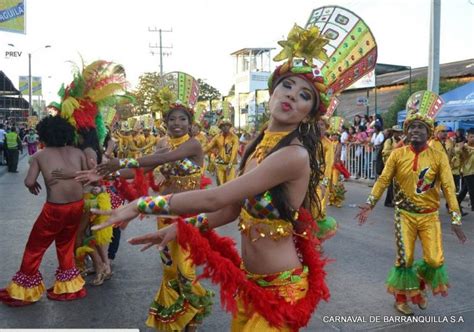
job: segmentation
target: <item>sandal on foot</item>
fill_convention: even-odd
[[[404,302],[402,303],[395,303],[395,305],[394,306],[396,310],[405,315],[409,316],[414,315],[414,313],[410,306],[406,303]]]
[[[104,276],[104,280],[109,280],[111,279],[113,275],[113,271],[108,272],[110,273],[105,273]]]
[[[90,282],[91,285],[94,286],[99,286],[103,284],[105,279],[105,276],[106,274],[102,272],[98,272],[95,279]]]

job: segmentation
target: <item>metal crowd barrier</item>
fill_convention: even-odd
[[[372,147],[367,144],[350,143],[346,145],[346,152],[345,165],[351,174],[351,178],[357,179],[361,178],[366,179],[375,179],[376,172],[375,171],[375,155],[373,147]]]

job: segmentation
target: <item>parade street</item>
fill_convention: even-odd
[[[328,214],[334,216],[339,224],[338,234],[324,244],[324,253],[329,261],[326,268],[331,297],[328,303],[321,302],[310,323],[303,331],[343,331],[366,330],[401,331],[472,331],[474,320],[473,254],[474,250],[474,214],[464,201],[465,210],[471,213],[463,219],[464,230],[469,240],[462,246],[455,235],[451,233],[449,220],[442,200],[441,214],[445,260],[451,287],[447,298],[428,296],[429,306],[424,312],[414,305],[415,316],[408,318],[397,313],[393,306],[393,297],[386,292],[384,281],[395,258],[393,219],[393,209],[384,207],[382,200],[370,216],[366,225],[360,227],[354,219],[358,211],[356,205],[364,202],[370,190],[367,183],[347,182],[346,201],[341,209],[329,207]],[[159,285],[162,273],[159,255],[154,248],[144,252],[126,242],[128,238],[153,231],[157,225],[152,217],[132,222],[122,234],[122,241],[116,258],[113,263],[114,276],[99,287],[87,286],[88,297],[77,301],[65,302],[50,301],[45,296],[36,304],[20,308],[13,308],[0,304],[0,328],[137,328],[143,331],[148,330],[145,325],[148,307]],[[28,156],[20,158],[19,173],[5,173],[5,167],[0,168],[0,221],[2,229],[0,233],[0,289],[6,286],[18,269],[29,232],[45,201],[44,185],[40,195],[35,197],[22,185],[28,166]],[[202,283],[216,292],[215,301],[211,316],[205,320],[199,331],[228,331],[231,315],[224,312],[220,306],[218,289],[205,279]],[[40,270],[48,288],[52,285],[57,262],[55,248],[51,246],[44,257]],[[218,231],[238,240],[240,235],[235,222]],[[422,254],[417,242],[416,260]]]

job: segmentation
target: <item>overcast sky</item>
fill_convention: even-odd
[[[335,1],[283,0],[231,0],[135,0],[131,1],[113,0],[26,0],[27,35],[0,32],[0,70],[4,70],[18,88],[18,75],[28,75],[28,52],[32,52],[32,76],[43,76],[43,93],[47,101],[57,100],[56,93],[61,83],[71,81],[71,65],[68,61],[80,62],[79,53],[87,63],[100,58],[117,62],[124,65],[132,87],[138,82],[139,75],[148,71],[159,71],[159,56],[151,56],[149,44],[156,45],[159,41],[158,33],[148,32],[149,27],[173,31],[163,34],[163,46],[172,46],[171,55],[164,57],[164,72],[179,70],[205,80],[226,95],[233,83],[234,60],[230,53],[248,47],[278,47],[277,41],[287,34],[294,23],[304,26],[313,9],[326,5],[339,5],[355,12],[370,26],[378,44],[378,62],[419,67],[428,65],[429,25],[431,0],[341,0]],[[440,63],[474,58],[474,0],[443,0],[441,6],[441,42]],[[6,50],[23,51],[23,55],[16,59],[3,57]],[[43,45],[53,45],[48,49],[43,49]],[[9,43],[16,45],[10,48]]]

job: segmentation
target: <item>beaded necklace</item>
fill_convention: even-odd
[[[264,136],[260,143],[257,146],[251,156],[248,160],[255,158],[258,164],[262,162],[267,155],[282,139],[290,133],[290,131],[280,132],[271,132],[265,131]]]
[[[184,143],[190,139],[190,138],[189,134],[186,134],[182,136],[177,138],[171,138],[170,136],[168,141],[171,146],[172,150],[174,150]]]

